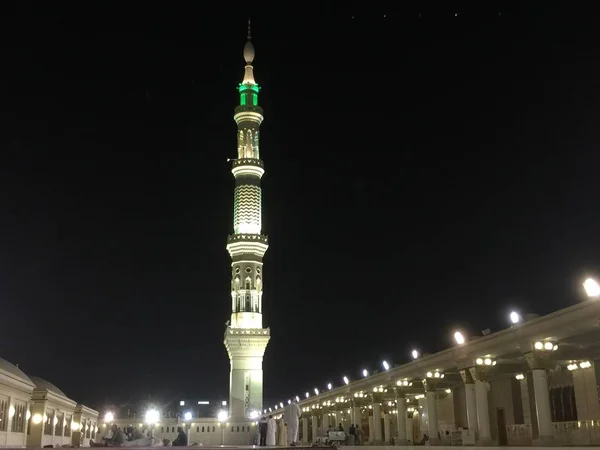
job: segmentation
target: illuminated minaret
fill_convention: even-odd
[[[232,165],[232,172],[235,178],[234,202],[233,235],[228,236],[227,249],[232,260],[231,295],[232,315],[225,333],[224,343],[230,358],[230,382],[229,413],[232,418],[241,418],[253,416],[262,410],[263,384],[263,356],[270,337],[270,330],[262,325],[263,257],[268,247],[267,237],[261,233],[261,178],[264,172],[264,166],[259,154],[259,128],[263,120],[263,110],[258,104],[259,87],[254,78],[252,63],[256,53],[251,41],[250,22],[248,22],[248,39],[244,48],[243,55],[246,63],[243,81],[239,85],[240,104],[235,108],[234,119],[238,128],[237,134],[238,154]]]

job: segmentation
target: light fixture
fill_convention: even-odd
[[[347,376],[344,376],[343,379],[344,383],[347,385],[349,384],[349,380]]]
[[[591,367],[591,363],[588,361],[584,361],[580,363],[579,362],[579,367],[582,369],[590,368]]]
[[[180,406],[185,406],[185,401],[181,400],[180,402]]]
[[[363,377],[368,377],[369,373],[368,373],[367,369],[363,369],[362,373],[363,375]]]
[[[552,342],[548,341],[542,342],[543,341],[538,341],[534,343],[534,348],[535,350],[548,351],[555,351],[558,349],[558,345]]]
[[[454,334],[454,338],[456,343],[459,345],[461,345],[465,343],[465,339],[463,335],[460,331],[456,331]]]
[[[184,416],[184,420],[189,421],[192,419],[192,413],[188,411],[189,412],[185,412]]]
[[[413,349],[411,353],[413,359],[418,359],[419,355],[419,352],[415,349]]]
[[[518,374],[516,374],[515,377],[517,380],[524,380],[525,378],[524,374],[520,373]]]
[[[578,369],[578,365],[574,363],[572,363],[568,365],[567,368],[569,371],[573,371]]]
[[[148,424],[155,424],[159,421],[160,417],[160,413],[157,409],[151,408],[146,412],[145,417],[145,422]]]
[[[409,386],[409,381],[407,380],[399,380],[396,382],[397,386]]]
[[[332,389],[332,385],[333,384],[329,383],[328,382],[327,387],[330,391]]]
[[[309,398],[310,396],[309,392],[306,392],[305,394],[306,398]]]
[[[282,409],[284,406],[283,402],[279,402],[281,403],[279,404]]]
[[[295,398],[296,402],[299,402],[300,400],[299,396],[296,396]]]
[[[512,324],[516,324],[520,322],[521,322],[521,317],[516,311],[512,311],[509,316],[509,318]]]
[[[445,375],[441,372],[438,370],[434,371],[430,371],[426,373],[426,378],[440,378],[438,379],[444,378]]]
[[[113,422],[114,418],[114,414],[111,412],[107,412],[104,417],[104,422],[107,423]]]
[[[288,399],[288,405],[292,404],[291,403],[291,399]]]
[[[382,363],[383,368],[387,371],[390,367],[387,361],[384,360]]]
[[[583,282],[583,286],[586,292],[586,295],[590,298],[596,298],[600,296],[600,286],[596,280],[592,278],[588,278]]]
[[[39,424],[42,422],[43,418],[39,413],[35,413],[32,418],[32,422],[35,424]]]
[[[452,392],[451,389],[447,388],[449,389],[445,389],[445,391],[448,395],[449,394]]]
[[[223,422],[227,421],[228,417],[228,412],[224,410],[218,411],[217,418],[219,422]]]
[[[315,395],[319,395],[319,391],[318,388],[314,388]]]
[[[260,416],[259,411],[255,410],[254,410],[250,412],[249,417],[251,419],[256,419]],[[265,412],[266,414],[266,409]]]

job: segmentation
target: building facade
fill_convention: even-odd
[[[48,445],[57,446],[89,446],[89,441],[95,438],[98,431],[98,412],[74,401],[52,383],[38,377],[30,377],[16,366],[5,360],[0,358],[0,447],[26,447],[40,448]]]
[[[233,232],[228,238],[226,247],[231,258],[231,317],[225,332],[224,341],[230,360],[230,379],[229,416],[236,420],[254,417],[262,409],[263,385],[263,357],[270,338],[270,330],[263,327],[262,315],[263,307],[263,259],[268,247],[267,235],[262,234],[261,179],[264,172],[264,164],[260,157],[259,144],[260,126],[263,120],[263,112],[258,100],[260,88],[254,79],[253,64],[255,53],[248,26],[248,37],[243,54],[246,63],[244,77],[238,88],[240,102],[234,112],[234,119],[237,125],[237,157],[232,164],[232,173],[235,178]]]

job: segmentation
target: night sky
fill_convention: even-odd
[[[242,76],[247,17],[252,17],[256,81],[264,87],[259,98],[266,117],[261,129],[261,154],[267,171],[263,179],[263,229],[271,241],[265,260],[264,322],[273,335],[265,356],[265,400],[268,405],[348,376],[356,379],[363,368],[376,369],[384,358],[396,364],[406,362],[413,347],[429,353],[451,346],[451,332],[458,326],[474,334],[507,326],[508,311],[544,314],[582,301],[580,278],[600,273],[599,197],[600,193],[600,53],[592,11],[492,6],[477,10],[450,5],[445,10],[431,5],[389,8],[377,2],[274,10],[247,2],[202,8],[203,2],[113,3],[34,4],[26,1],[2,5],[1,39],[0,142],[0,356],[56,384],[75,400],[96,406],[148,398],[227,398],[229,364],[222,337],[230,312],[230,261],[224,245],[232,227],[234,182],[226,159],[236,157],[236,126],[232,117]]]

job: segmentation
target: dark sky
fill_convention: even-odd
[[[446,9],[418,3],[396,10],[378,2],[275,10],[227,2],[205,9],[202,2],[122,3],[33,4],[25,1],[3,5],[1,24],[0,356],[60,386],[72,398],[97,406],[155,395],[162,398],[227,397],[229,364],[223,342],[224,323],[229,317],[229,259],[224,243],[232,228],[233,178],[225,161],[236,153],[236,127],[232,117],[243,72],[242,52],[247,16],[252,16],[255,51],[255,77],[263,87],[260,99],[265,114],[260,147],[267,171],[263,181],[264,229],[272,243],[265,259],[264,322],[273,335],[265,356],[265,401],[279,401],[379,365],[383,358],[398,364],[407,360],[412,347],[431,352],[450,346],[451,332],[457,325],[477,334],[483,328],[501,329],[511,308],[543,314],[582,301],[578,281],[586,274],[599,273],[600,56],[592,11],[492,6],[475,10],[448,3]]]

